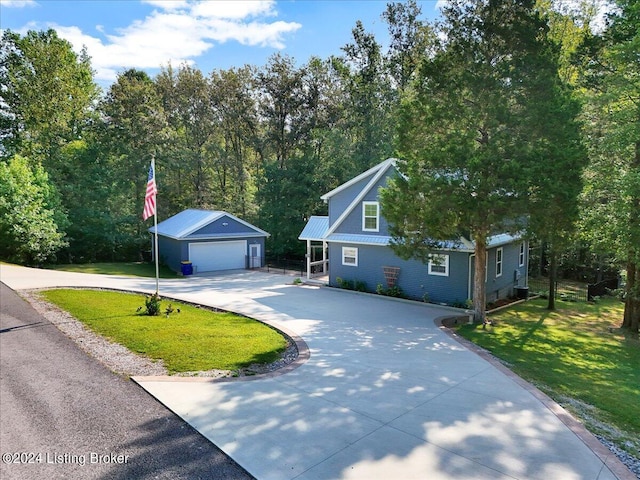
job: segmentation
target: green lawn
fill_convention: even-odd
[[[475,325],[464,325],[457,330],[459,334],[489,351],[508,365],[514,372],[534,384],[581,419],[589,429],[618,443],[636,455],[640,446],[640,416],[638,410],[640,403],[640,343],[637,337],[625,336],[618,328],[621,322],[624,306],[621,301],[611,298],[605,298],[594,304],[558,301],[556,312],[546,311],[546,300],[533,300],[496,313],[489,317],[494,324],[485,330]],[[608,430],[609,425],[621,431]]]
[[[72,264],[50,265],[46,267],[50,269],[82,273],[117,275],[134,276],[148,277],[155,278],[155,264],[146,262],[124,262],[120,263],[100,263],[78,264]],[[179,275],[165,266],[160,266],[159,271],[160,278],[177,278]]]
[[[174,309],[180,308],[180,313],[150,317],[137,312],[140,306],[144,312],[145,299],[144,295],[94,290],[56,289],[42,292],[45,299],[59,306],[97,333],[126,347],[130,350],[156,360],[161,359],[171,373],[202,371],[213,369],[234,370],[256,363],[269,363],[277,360],[286,347],[287,342],[281,334],[258,321],[226,312],[216,312],[177,302],[162,301],[162,312],[171,303]]]

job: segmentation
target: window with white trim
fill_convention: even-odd
[[[379,202],[363,202],[363,215],[362,230],[366,231],[379,232]]]
[[[501,247],[496,249],[496,277],[500,277],[502,275],[503,257],[503,248]]]
[[[525,265],[525,242],[522,242],[520,245],[519,256],[519,266],[521,267]]]
[[[428,265],[428,272],[430,275],[447,276],[449,275],[449,255],[431,255]]]
[[[349,266],[358,266],[358,249],[354,247],[342,247],[342,264]]]

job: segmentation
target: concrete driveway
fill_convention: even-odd
[[[555,405],[526,384],[457,342],[434,325],[434,319],[451,313],[432,306],[325,288],[291,285],[291,277],[250,272],[235,272],[214,276],[161,281],[161,295],[227,309],[273,323],[303,338],[309,348],[310,358],[297,369],[275,377],[232,382],[146,377],[134,379],[148,392],[189,423],[259,479],[560,479],[565,480],[635,478],[619,461]],[[0,269],[1,280],[15,289],[48,286],[78,285],[154,291],[154,280],[36,271],[3,265]]]

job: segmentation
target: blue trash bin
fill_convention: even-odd
[[[192,275],[193,273],[193,267],[191,262],[189,261],[182,261],[181,264],[181,271],[183,275]]]

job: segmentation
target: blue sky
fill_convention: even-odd
[[[195,0],[0,0],[0,28],[13,30],[22,34],[29,30],[43,30],[54,28],[62,38],[68,39],[77,51],[86,45],[96,74],[96,81],[106,87],[115,80],[117,74],[128,68],[143,69],[153,76],[159,71],[159,67],[171,62],[174,67],[186,62],[208,74],[215,69],[225,69],[249,64],[259,66],[264,65],[271,54],[278,52],[292,56],[300,66],[313,55],[323,58],[341,54],[340,48],[351,40],[351,31],[357,20],[361,20],[367,31],[373,32],[381,43],[386,43],[386,26],[381,17],[388,0],[253,0],[249,1]],[[433,20],[438,14],[438,0],[419,1],[424,19]]]

